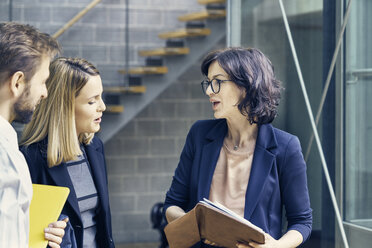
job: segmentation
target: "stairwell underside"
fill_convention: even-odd
[[[101,126],[101,130],[98,135],[104,143],[109,140],[131,120],[139,113],[168,87],[173,83],[177,81],[178,77],[182,75],[188,69],[193,65],[203,56],[208,52],[226,36],[226,24],[225,20],[215,20],[207,22],[207,27],[211,29],[211,35],[204,37],[189,38],[185,40],[185,45],[190,48],[190,53],[184,56],[166,57],[164,58],[165,64],[168,68],[168,73],[163,75],[153,75],[143,77],[143,83],[147,88],[146,93],[139,95],[121,95],[121,103],[125,108],[125,112],[118,114],[105,114]],[[196,84],[195,87],[199,87]]]

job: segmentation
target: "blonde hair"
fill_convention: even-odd
[[[75,99],[88,81],[90,76],[100,75],[98,71],[92,64],[85,60],[80,58],[67,58],[61,57],[54,60],[50,66],[50,76],[46,82],[46,86],[48,91],[48,97],[40,102],[35,111],[31,122],[25,126],[21,139],[21,145],[27,146],[40,141],[48,136],[47,158],[48,166],[53,167],[63,162],[70,161],[74,159],[81,154],[80,143],[89,144],[94,137],[94,133],[85,133],[81,134],[77,138],[75,119]]]

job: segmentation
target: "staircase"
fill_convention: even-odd
[[[225,18],[226,14],[225,5],[226,0],[198,0],[199,4],[206,4],[204,11],[186,14],[178,17],[178,21],[185,22],[185,28],[175,30],[167,32],[159,33],[158,38],[166,40],[165,47],[149,49],[139,51],[139,55],[147,58],[144,66],[130,68],[127,70],[120,70],[119,73],[128,74],[129,82],[129,86],[117,86],[104,88],[104,96],[107,107],[104,118],[105,120],[101,125],[101,130],[98,134],[104,143],[112,137],[133,118],[176,80],[181,75],[225,37],[226,33],[226,27]]]

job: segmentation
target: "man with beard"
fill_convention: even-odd
[[[58,42],[47,34],[42,33],[31,26],[9,22],[10,23],[0,23],[0,231],[0,247],[28,247],[29,223],[29,208],[32,195],[32,188],[30,175],[25,159],[19,150],[16,132],[10,124],[14,121],[26,124],[30,121],[36,106],[42,99],[48,97],[45,82],[49,75],[49,69],[50,61],[60,50]],[[58,248],[64,234],[65,221],[57,221],[49,225],[44,231],[49,246]]]

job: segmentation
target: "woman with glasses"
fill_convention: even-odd
[[[201,69],[206,78],[201,84],[204,92],[209,98],[216,119],[199,121],[193,125],[188,135],[170,188],[166,195],[164,210],[168,222],[175,220],[194,208],[197,203],[204,198],[220,203],[248,220],[265,231],[265,244],[259,244],[252,241],[247,244],[236,244],[239,248],[254,247],[296,247],[308,239],[312,226],[312,214],[307,186],[306,166],[299,141],[297,137],[275,128],[270,124],[277,114],[281,88],[280,83],[275,77],[272,64],[258,49],[228,48],[209,53],[202,62]],[[283,206],[288,224],[286,231],[282,233],[282,220]],[[213,247],[210,242],[195,244],[195,247]]]

